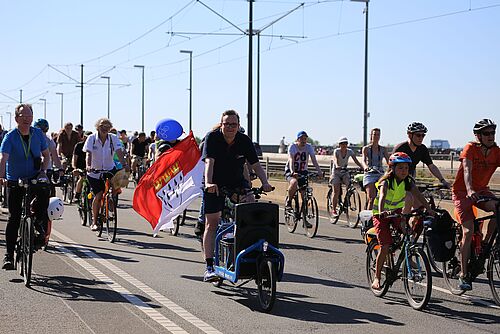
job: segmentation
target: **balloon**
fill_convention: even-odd
[[[179,138],[183,132],[183,129],[180,123],[173,119],[166,118],[168,119],[163,119],[158,122],[156,126],[156,134],[159,138],[163,140],[170,141],[175,140]]]

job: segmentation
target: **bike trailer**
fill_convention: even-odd
[[[455,224],[449,213],[445,210],[441,209],[436,209],[436,215],[433,219],[425,220],[424,223],[427,242],[432,256],[435,261],[442,262],[449,261],[454,256],[457,245],[456,244],[456,233]]]

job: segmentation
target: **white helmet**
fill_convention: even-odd
[[[49,201],[49,204],[47,210],[48,216],[51,221],[58,219],[62,217],[64,211],[64,207],[63,202],[60,198],[56,197],[51,197]]]

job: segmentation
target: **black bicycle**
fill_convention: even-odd
[[[423,217],[427,215],[420,208],[407,214],[392,214],[386,217],[396,219],[403,218],[405,223],[403,238],[398,230],[391,225],[391,233],[393,240],[385,262],[382,269],[379,290],[371,288],[372,283],[375,277],[376,265],[376,260],[381,246],[379,245],[376,233],[367,232],[369,242],[367,246],[366,271],[368,283],[371,290],[376,297],[383,297],[395,281],[399,279],[403,281],[404,288],[407,299],[411,307],[417,310],[424,309],[430,298],[432,290],[432,276],[429,261],[426,255],[413,239],[412,234],[412,230],[408,223],[410,217]],[[396,261],[396,252],[400,251]]]
[[[500,220],[495,217],[499,217],[500,207],[500,199],[493,197],[484,197],[477,201],[478,203],[492,200],[496,202],[494,213],[474,220],[474,231],[473,240],[471,244],[471,252],[468,264],[468,273],[472,282],[480,275],[486,271],[489,284],[495,303],[500,306]],[[461,295],[466,292],[458,287],[458,280],[461,269],[460,258],[461,260],[460,247],[457,247],[454,257],[449,261],[443,263],[443,277],[447,287],[454,295]],[[481,240],[482,236],[480,231],[482,223],[490,219],[495,219],[496,227],[491,237],[485,245]],[[456,224],[456,231],[457,245],[459,245],[462,237],[462,229],[460,224]],[[488,262],[485,269],[486,259]]]
[[[72,204],[74,198],[75,180],[72,172],[72,168],[68,167],[63,175],[60,180],[61,189],[63,194],[63,201],[69,204]]]
[[[77,202],[81,225],[84,226],[88,225],[91,226],[92,224],[92,195],[89,182],[86,175],[86,171],[81,169],[76,169],[80,174],[80,178],[82,178],[82,188],[81,192],[80,197]]]
[[[186,208],[183,212],[174,219],[173,220],[173,226],[170,230],[171,235],[176,236],[178,235],[179,230],[180,226],[184,225],[186,218],[187,213],[187,209]]]
[[[307,171],[299,173],[298,180],[299,187],[292,201],[292,210],[285,210],[284,217],[288,232],[292,233],[296,230],[298,222],[302,220],[302,225],[306,233],[306,237],[313,238],[317,233],[319,222],[319,214],[318,205],[313,193],[313,189],[309,184],[309,178],[317,176],[317,173],[311,173]],[[301,195],[303,201],[299,202],[299,192]],[[285,203],[288,203],[288,194],[285,199]]]
[[[346,168],[343,170],[349,172],[350,180],[349,178],[349,183],[346,187],[345,195],[343,198],[343,188],[341,184],[338,198],[338,202],[334,214],[333,199],[334,193],[332,185],[329,183],[329,190],[327,196],[327,210],[332,224],[336,224],[342,214],[344,216],[350,228],[356,228],[359,222],[358,215],[362,209],[361,202],[361,198],[359,193],[355,186],[354,176],[359,170],[349,170]]]

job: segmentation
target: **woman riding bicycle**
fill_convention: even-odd
[[[373,203],[377,194],[375,184],[384,173],[384,169],[382,165],[384,157],[388,164],[389,158],[389,154],[385,146],[379,146],[380,134],[380,128],[373,128],[370,133],[370,143],[362,148],[362,162],[365,167],[365,173],[363,179],[363,186],[367,194],[368,203],[367,204],[367,210],[373,210]]]
[[[376,290],[380,289],[380,281],[382,268],[393,240],[391,234],[390,225],[393,225],[399,231],[404,231],[401,225],[406,223],[400,219],[387,218],[388,212],[402,213],[409,213],[412,207],[413,196],[423,204],[429,214],[434,214],[428,203],[415,185],[414,181],[409,175],[409,168],[411,163],[411,159],[406,153],[396,152],[389,157],[389,168],[387,171],[376,184],[378,188],[379,192],[374,202],[373,215],[374,226],[377,234],[378,242],[381,247],[376,260],[376,270],[372,288]]]
[[[105,181],[103,178],[103,172],[94,172],[97,170],[101,171],[105,170],[114,175],[117,171],[113,157],[116,151],[120,162],[127,172],[131,171],[124,158],[123,148],[117,136],[108,132],[112,127],[110,120],[106,118],[102,118],[97,121],[95,125],[97,132],[88,137],[84,145],[83,151],[87,153],[86,160],[87,177],[92,191],[94,194],[94,200],[92,206],[92,221],[91,231],[98,231],[97,221],[104,189],[105,189]]]

